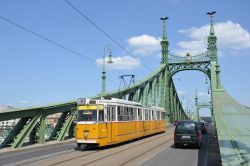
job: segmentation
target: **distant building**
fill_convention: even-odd
[[[51,126],[53,129],[57,123],[59,118],[60,118],[61,114],[62,113],[55,113],[57,114],[53,114],[46,117],[46,124]]]
[[[0,121],[0,129],[3,129],[7,127],[13,127],[18,123],[19,119],[12,119],[10,120],[4,121]],[[0,112],[3,111],[14,109],[16,109],[14,107],[10,106],[0,106]]]
[[[53,114],[46,117],[46,124],[52,127],[53,128],[55,127],[56,123],[57,123],[59,118],[61,115],[61,113],[55,113],[57,114]],[[8,127],[13,127],[18,123],[19,119],[12,119],[10,120],[4,121],[0,121],[0,129],[4,129]],[[0,112],[3,111],[15,109],[14,107],[8,106],[0,106]]]

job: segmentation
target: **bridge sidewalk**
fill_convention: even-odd
[[[12,148],[8,148],[0,149],[0,156],[4,156],[9,154],[13,154],[21,152],[26,152],[36,150],[40,150],[48,148],[48,147],[51,148],[62,145],[62,144],[66,144],[76,142],[75,138],[71,138],[73,139],[69,139],[62,141],[55,141],[45,142],[45,144],[39,144],[29,145],[19,148],[14,149]]]
[[[219,148],[218,140],[214,124],[211,124],[209,139],[208,147],[208,151],[207,166],[211,166],[211,165],[215,166],[219,166],[223,165],[221,163],[221,158]]]

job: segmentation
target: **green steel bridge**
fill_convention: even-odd
[[[166,119],[171,123],[176,120],[188,119],[180,102],[172,77],[179,72],[189,70],[197,70],[204,73],[210,79],[211,91],[211,104],[199,106],[197,96],[195,100],[195,120],[199,121],[199,116],[198,112],[200,108],[206,107],[211,108],[214,123],[216,127],[222,162],[223,165],[249,165],[250,157],[250,110],[237,103],[226,91],[223,87],[220,80],[220,66],[218,62],[217,49],[217,38],[214,31],[213,24],[213,13],[210,13],[210,30],[207,42],[207,52],[194,56],[188,54],[185,56],[170,55],[168,49],[169,44],[166,33],[166,23],[167,17],[163,18],[163,32],[161,44],[162,50],[162,60],[159,68],[144,79],[136,83],[132,86],[128,87],[104,94],[104,97],[112,97],[125,99],[139,102],[146,106],[159,106],[165,108],[167,111]],[[65,139],[74,137],[74,131],[77,101],[70,101],[68,102],[38,107],[23,109],[18,109],[0,112],[0,121],[15,119],[20,119],[16,126],[9,132],[0,145],[0,148],[10,147],[13,148],[18,148],[22,146],[28,138],[29,143],[35,144],[36,143],[42,144],[46,141],[56,140],[61,141]],[[47,116],[57,113],[61,113],[57,123],[47,139],[45,139],[46,125],[45,121]],[[101,97],[100,95],[93,98]]]

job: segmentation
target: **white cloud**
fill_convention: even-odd
[[[18,103],[23,104],[29,104],[30,102],[31,101],[23,100],[19,100]]]
[[[106,63],[107,66],[111,69],[125,69],[129,70],[134,69],[140,66],[141,66],[141,62],[140,59],[138,59],[128,56],[123,56],[121,57],[113,57],[112,59],[113,63],[110,64]],[[103,64],[103,59],[97,59],[96,62],[96,64],[101,65]],[[108,60],[106,57],[106,61]]]
[[[237,23],[233,23],[232,21],[228,21],[226,22],[216,23],[214,26],[215,33],[217,37],[217,45],[218,49],[224,49],[239,50],[250,49],[250,34],[248,31],[241,27],[241,25]],[[189,29],[182,29],[177,32],[183,33],[192,39],[188,41],[180,41],[177,45],[180,47],[179,52],[189,51],[191,52],[195,50],[200,52],[204,52],[204,49],[205,51],[207,46],[206,44],[210,26],[208,25],[204,25],[206,26],[198,27],[193,27]]]
[[[142,34],[144,35],[132,37],[127,40],[128,44],[128,46],[133,52],[133,54],[141,56],[154,55],[158,55],[160,53],[161,47],[160,43],[161,39],[162,38],[156,38],[152,36],[146,34]]]

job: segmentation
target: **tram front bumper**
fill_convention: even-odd
[[[79,139],[78,138],[77,143],[97,143],[97,141],[95,140],[87,140],[83,139]]]

